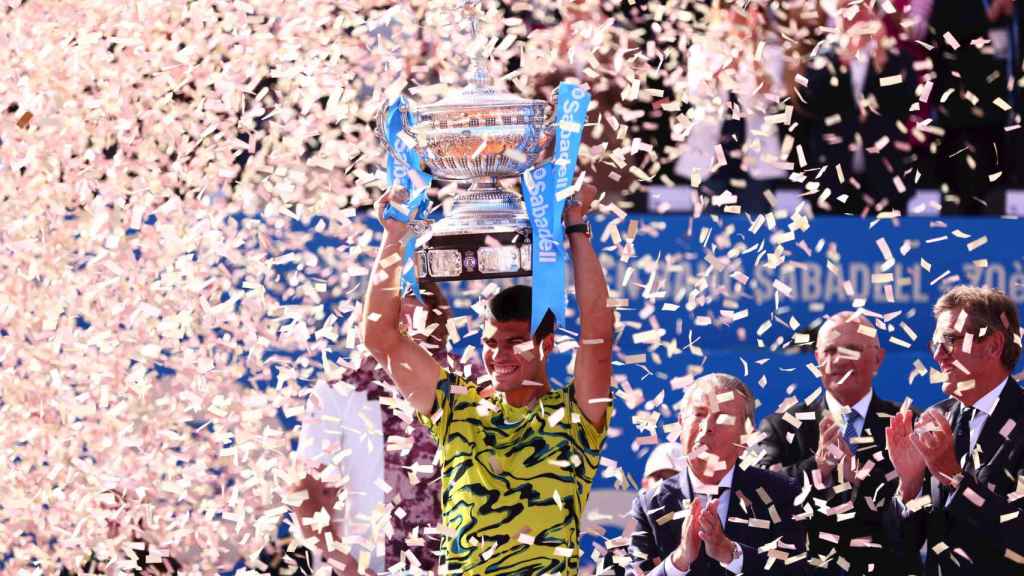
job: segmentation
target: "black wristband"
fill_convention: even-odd
[[[585,234],[587,238],[591,238],[591,232],[590,228],[589,223],[580,223],[578,224],[570,225],[565,228],[565,234],[581,233]]]

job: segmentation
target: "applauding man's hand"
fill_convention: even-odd
[[[670,555],[670,561],[681,571],[687,571],[699,555],[702,542],[700,535],[701,523],[701,517],[705,513],[699,501],[694,499],[689,515],[683,523],[680,543],[676,550]]]
[[[936,409],[929,409],[924,413],[915,427],[911,439],[914,446],[917,450],[934,477],[944,484],[949,484],[954,476],[962,473],[962,469],[956,454],[953,434],[949,424],[941,412]]]
[[[724,533],[717,510],[721,500],[716,498],[709,503],[707,508],[701,516],[699,536],[705,544],[708,556],[726,566],[733,561],[736,547],[733,541],[727,537]]]
[[[829,478],[834,470],[837,463],[842,462],[843,470],[843,480],[849,482],[855,482],[854,471],[854,457],[851,449],[842,436],[840,428],[831,414],[826,414],[819,423],[819,439],[818,448],[815,454],[815,460],[823,481]]]
[[[913,413],[904,410],[892,417],[889,425],[886,429],[887,452],[896,472],[900,479],[900,497],[904,503],[908,502],[916,496],[923,484],[923,476],[926,465],[925,460],[915,446],[911,437],[913,433]]]

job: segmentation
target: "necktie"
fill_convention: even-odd
[[[741,156],[733,157],[733,151],[742,150],[746,137],[746,122],[745,117],[742,113],[737,95],[730,90],[728,97],[730,102],[721,129],[720,142],[726,155],[727,165],[730,171],[728,177],[738,177],[742,175],[741,162]]]
[[[693,498],[699,502],[703,506],[707,506],[709,501],[710,502],[716,498],[720,498],[730,489],[725,486],[718,486],[714,490],[710,487],[701,488],[700,492],[695,492]]]
[[[850,411],[846,417],[846,425],[843,434],[845,442],[846,440],[847,445],[852,447],[852,439],[858,435],[857,430],[857,425],[861,417],[859,413],[855,411]]]
[[[711,500],[719,497],[719,508],[717,511],[723,530],[726,526],[727,508],[721,498],[730,488],[719,486],[716,490],[706,493],[702,492],[695,495],[695,499],[701,503],[702,507],[707,507]]]
[[[954,442],[957,457],[962,459],[967,455],[967,462],[965,467],[971,465],[972,460],[969,456],[970,446],[970,425],[975,413],[975,408],[961,404],[961,409],[954,436]]]

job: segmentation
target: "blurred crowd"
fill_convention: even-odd
[[[908,202],[917,189],[938,189],[942,214],[1004,214],[1006,190],[1023,186],[1021,118],[1021,7],[1011,0],[891,0],[753,1],[714,0],[710,2],[641,3],[581,1],[562,11],[558,27],[540,20],[535,34],[559,38],[563,62],[539,56],[525,67],[532,71],[547,66],[554,77],[570,74],[587,79],[587,62],[578,57],[590,43],[619,47],[603,61],[589,63],[622,70],[622,61],[644,61],[648,67],[643,89],[630,96],[630,73],[596,81],[600,128],[591,149],[606,153],[591,170],[602,189],[622,189],[628,207],[657,209],[657,201],[630,199],[629,190],[642,191],[649,185],[693,188],[696,211],[758,212],[770,209],[778,189],[799,189],[817,212],[861,215],[897,210],[906,215]],[[621,170],[610,179],[600,166],[621,168],[627,161],[638,169]],[[628,133],[616,132],[615,120],[631,122]],[[547,55],[552,47],[538,41],[536,54]],[[623,38],[610,42],[600,36],[617,34]],[[615,158],[616,146],[629,149]]]

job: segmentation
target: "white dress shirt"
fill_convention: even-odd
[[[369,554],[369,568],[379,573],[385,570],[383,525],[380,521],[385,494],[380,484],[384,477],[384,446],[381,409],[378,400],[369,400],[366,392],[332,386],[321,381],[315,387],[307,401],[298,447],[298,456],[312,466],[322,465],[326,467],[327,478],[349,478],[338,497],[347,499],[344,515],[334,512],[334,522],[339,537],[354,544],[349,553],[358,561],[362,554]],[[323,560],[314,558],[314,569],[319,568]]]
[[[970,424],[970,438],[968,455],[972,452],[980,436],[980,434],[987,420],[993,413],[998,403],[998,401],[1009,379],[1004,379],[1001,383],[975,402],[973,406],[974,410],[974,414]],[[967,455],[962,455],[961,458],[965,457]],[[967,461],[962,460],[962,464]]]
[[[732,487],[735,467],[730,469],[717,485],[708,485],[696,477],[687,466],[686,473],[687,482],[680,482],[680,488],[687,500],[691,500],[701,495],[708,496],[704,500],[705,505],[718,494],[719,489],[726,489],[719,498],[717,511],[723,530],[725,529],[732,492]],[[681,571],[675,567],[670,555],[664,560],[667,576],[686,576],[690,571]],[[743,565],[743,556],[742,552],[731,562],[724,567],[734,574],[741,574]]]
[[[860,419],[855,423],[856,435],[862,436],[865,425],[869,407],[873,397],[873,390],[869,389],[867,393],[849,409],[858,414]],[[825,396],[826,404],[828,409],[832,414],[842,416],[842,420],[838,422],[842,430],[845,430],[847,409],[826,389]]]

